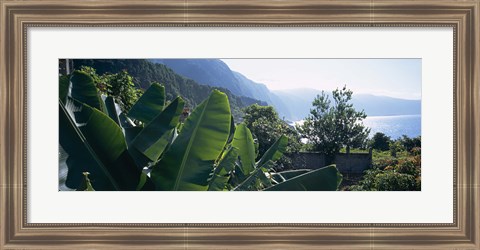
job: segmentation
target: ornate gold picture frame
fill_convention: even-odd
[[[251,1],[85,1],[50,1],[30,0],[24,1],[0,0],[0,83],[0,249],[83,249],[87,248],[178,249],[254,249],[258,248],[301,249],[480,249],[480,156],[479,152],[480,138],[479,113],[480,101],[480,0],[374,1],[326,1],[322,0],[282,1],[265,0]],[[27,60],[26,54],[27,28],[32,27],[83,27],[207,27],[211,26],[230,27],[248,26],[275,27],[301,27],[305,26],[342,27],[454,27],[454,152],[454,222],[449,224],[301,224],[217,224],[210,223],[154,224],[107,224],[27,223],[27,132]]]

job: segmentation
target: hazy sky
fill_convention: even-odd
[[[409,99],[421,99],[421,59],[221,59],[234,71],[240,72],[248,78],[256,82],[265,84],[270,90],[280,90],[296,88],[310,88],[329,91],[345,85],[355,93],[368,93],[376,95],[383,95],[400,98]]]

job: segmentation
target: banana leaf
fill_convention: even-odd
[[[124,136],[119,126],[105,114],[96,109],[72,99],[68,99],[65,107],[73,121],[75,122],[85,139],[84,143],[88,143],[88,145],[93,151],[102,164],[102,171],[113,179],[117,189],[124,190],[135,190],[140,180],[141,170],[138,169],[134,161],[128,151]],[[95,188],[96,176],[91,172],[91,181]],[[59,128],[62,130],[62,123]],[[69,155],[72,153],[66,150]]]
[[[128,147],[130,148],[134,140],[143,129],[143,127],[139,126],[135,126],[137,127],[125,127],[123,128],[126,141]]]
[[[109,96],[105,98],[105,105],[108,116],[118,125],[122,124],[120,122],[119,116],[121,112],[120,109],[120,108],[114,101],[113,97]]]
[[[242,173],[235,172],[235,175],[232,177],[231,184],[235,186],[234,190],[237,191],[253,190],[254,188],[259,186],[253,185],[259,181],[266,184],[266,181],[271,181],[265,179],[264,173],[270,170],[274,165],[273,163],[281,157],[285,151],[288,142],[288,138],[286,136],[282,135],[264,154],[258,162],[254,164],[254,169],[246,174],[245,172],[241,155],[240,154],[240,158],[241,164],[240,169]],[[252,134],[245,125],[245,131],[242,126],[238,126],[236,131],[244,132],[247,136]],[[254,148],[253,140],[249,143],[241,144],[237,144],[238,147],[250,147]],[[233,142],[235,143],[235,137]]]
[[[150,161],[146,156],[134,148],[131,145],[136,137],[138,136],[143,129],[143,126],[136,126],[121,110],[118,104],[114,102],[114,98],[109,96],[105,98],[105,104],[107,112],[110,118],[116,122],[122,129],[127,145],[128,150],[130,154],[134,160],[136,165],[138,169],[142,170]]]
[[[130,109],[127,115],[132,118],[143,122],[148,123],[152,121],[156,116],[160,114],[164,108],[165,104],[165,87],[157,83],[152,83],[151,85]]]
[[[242,123],[237,125],[235,131],[232,143],[232,146],[238,148],[239,155],[241,164],[240,168],[244,175],[250,174],[255,168],[255,150],[254,141],[252,135],[250,131],[245,124]]]
[[[100,96],[94,83],[94,79],[87,74],[87,73],[79,71],[74,71],[70,79],[71,85],[70,90],[71,88],[71,97],[79,102],[84,103],[105,113],[106,111]]]
[[[129,117],[128,119],[127,115],[123,112],[119,114],[119,116],[120,126],[125,129],[126,128],[138,127],[143,129],[143,126],[137,126]]]
[[[173,131],[177,125],[185,103],[182,98],[178,97],[157,116],[149,123],[147,124],[134,140],[132,144],[138,151],[142,153],[152,161],[157,161],[167,146],[171,141]]]
[[[342,176],[335,166],[334,164],[329,166],[325,167],[302,174],[268,188],[264,189],[264,191],[336,191],[342,180]]]
[[[270,161],[276,161],[281,158],[281,157],[286,150],[288,142],[288,138],[284,135],[282,135],[263,155],[257,163],[256,162],[257,167],[260,167]]]
[[[259,186],[258,185],[262,182],[263,182],[265,178],[265,174],[268,170],[270,168],[274,166],[273,162],[269,161],[268,163],[264,164],[264,166],[268,166],[268,169],[260,167],[256,169],[246,178],[238,185],[231,191],[245,191],[258,190]]]
[[[227,184],[230,177],[228,174],[234,169],[236,160],[238,159],[238,149],[233,147],[229,147],[226,151],[223,158],[220,161],[218,165],[215,169],[209,185],[208,191],[220,191],[224,190]]]
[[[180,133],[160,160],[152,169],[151,176],[157,190],[169,190],[173,191],[182,190],[195,191],[200,190],[204,191],[208,189],[208,181],[213,169],[214,162],[223,149],[229,135],[231,118],[230,107],[227,96],[219,91],[214,90],[207,99],[200,104],[191,114],[186,120]]]
[[[59,100],[59,140],[62,147],[68,155],[66,162],[68,169],[66,181],[66,186],[72,189],[81,188],[82,183],[84,180],[83,172],[89,172],[94,178],[93,186],[97,190],[116,190],[120,189],[118,185],[109,173],[106,168],[90,146],[81,132],[75,125],[75,123],[68,114],[61,100]]]
[[[59,97],[62,103],[65,103],[67,95],[68,95],[70,84],[70,76],[68,75],[64,75],[59,77]]]
[[[273,179],[278,182],[282,182],[297,176],[303,174],[307,173],[311,171],[311,169],[299,169],[295,170],[289,170],[271,174],[272,178]]]
[[[233,114],[231,117],[231,124],[229,137],[227,141],[227,145],[232,143],[236,129],[235,123],[234,121]]]

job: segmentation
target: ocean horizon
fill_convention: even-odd
[[[392,139],[397,139],[405,135],[411,138],[421,136],[421,115],[420,114],[416,115],[404,115],[382,116],[367,116],[367,118],[363,120],[363,124],[367,127],[371,129],[369,136],[371,139],[375,133],[379,132],[383,133],[388,136]],[[294,124],[301,123],[305,120],[294,121]]]
[[[373,137],[375,133],[379,132],[383,133],[388,136],[392,139],[397,139],[405,135],[412,138],[414,137],[421,136],[421,115],[420,114],[416,115],[407,115],[385,116],[368,116],[363,122],[365,126],[371,129],[369,137]]]

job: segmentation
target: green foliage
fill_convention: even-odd
[[[391,138],[380,132],[378,132],[373,136],[371,144],[371,148],[383,151],[385,151],[389,150],[389,145],[391,141]]]
[[[152,161],[157,161],[166,148],[170,143],[176,127],[179,122],[179,117],[183,110],[184,104],[182,98],[178,97],[161,112],[137,134],[132,142],[132,146],[142,153]]]
[[[199,105],[186,120],[181,132],[173,142],[170,148],[153,168],[151,175],[157,190],[167,190],[171,191],[184,190],[207,190],[209,177],[213,170],[214,163],[218,156],[222,151],[227,141],[230,129],[231,115],[227,97],[226,95],[218,91],[213,91],[209,98]]]
[[[376,169],[383,169],[388,166],[392,166],[397,164],[398,162],[397,158],[392,156],[389,151],[383,151],[373,150],[372,161],[372,167]]]
[[[84,66],[74,72],[82,73],[78,75],[87,75],[91,79],[95,86],[98,91],[102,94],[113,97],[120,106],[123,111],[128,111],[136,101],[142,93],[142,91],[136,88],[132,78],[125,69],[115,74],[106,73],[102,75],[98,75],[95,69],[90,67]],[[72,96],[73,98],[78,99],[78,97]]]
[[[344,86],[341,90],[337,89],[332,92],[333,104],[325,92],[317,96],[312,103],[313,107],[310,111],[310,115],[305,120],[303,124],[296,127],[304,137],[307,138],[311,147],[309,149],[325,154],[327,158],[327,162],[333,162],[336,154],[344,147],[362,147],[365,143],[370,130],[364,126],[362,122],[366,117],[365,111],[356,111],[351,102],[353,92]]]
[[[123,129],[115,121],[111,119],[108,110],[95,108],[76,99],[82,100],[98,107],[106,106],[96,91],[94,79],[84,72],[75,71],[69,78],[72,92],[65,98],[65,105],[59,100],[60,143],[68,155],[66,163],[69,169],[66,184],[70,188],[74,189],[80,187],[84,172],[89,172],[92,185],[96,191],[107,190],[135,190],[141,177],[141,166],[136,165],[136,157],[127,146]],[[151,182],[147,180],[143,186],[147,189],[151,187]]]
[[[119,126],[105,114],[95,109],[91,109],[91,113],[87,106],[84,105],[80,108],[80,112],[75,112],[74,115],[77,123],[84,123],[80,126],[80,130],[92,148],[106,167],[119,186],[123,190],[134,190],[137,185],[141,173],[135,164],[135,160],[129,151],[128,151],[123,132]]]
[[[116,104],[113,98],[114,97],[109,96],[107,98],[106,96],[104,103],[105,103],[106,113],[118,126],[120,123],[120,115],[119,111],[118,104]]]
[[[66,181],[66,186],[70,188],[74,189],[80,186],[83,180],[83,172],[89,172],[93,174],[98,183],[95,188],[98,190],[114,190],[119,189],[117,184],[112,179],[106,168],[95,153],[92,148],[85,139],[72,117],[68,113],[63,103],[59,100],[59,124],[60,128],[59,133],[59,141],[63,148],[68,154],[66,161],[68,168],[68,175]]]
[[[296,169],[294,170],[288,170],[280,172],[275,173],[271,173],[271,178],[274,183],[279,183],[287,180],[300,175],[307,173],[311,171],[311,169]]]
[[[81,66],[87,66],[95,69],[98,74],[116,74],[126,70],[132,76],[132,80],[135,86],[145,90],[149,88],[150,84],[155,82],[162,83],[165,88],[165,101],[171,101],[180,95],[185,101],[186,107],[194,108],[204,100],[208,98],[209,94],[215,89],[220,90],[228,96],[232,114],[238,122],[243,115],[242,108],[246,107],[254,103],[265,104],[261,101],[246,97],[234,95],[227,89],[202,85],[188,78],[183,77],[177,74],[172,70],[164,65],[160,64],[156,64],[144,59],[74,59],[73,62],[75,69],[86,68]]]
[[[237,125],[235,131],[232,146],[239,149],[239,156],[242,163],[241,170],[244,175],[247,175],[255,169],[255,161],[256,155],[255,150],[255,146],[252,134],[245,124],[241,123],[241,124]]]
[[[275,143],[268,149],[256,163],[257,167],[263,167],[269,163],[267,162],[274,161],[272,162],[279,160],[285,151],[288,143],[288,139],[285,135],[281,135],[279,139],[277,139]]]
[[[273,167],[273,163],[279,159],[285,151],[289,139],[283,135],[278,139],[275,142],[262,156],[259,161],[255,162],[255,154],[251,154],[254,148],[251,131],[243,124],[240,124],[236,129],[232,146],[238,146],[248,148],[248,150],[240,149],[240,157],[238,163],[237,171],[232,174],[232,180],[230,181],[230,185],[235,187],[235,190],[244,190],[261,189],[272,184],[269,180],[265,180],[265,173],[269,171]]]
[[[412,151],[415,148],[421,148],[421,136],[420,136],[413,138],[409,138],[408,136],[404,135],[399,140],[399,141],[408,152]]]
[[[362,179],[358,185],[353,185],[345,188],[345,190],[354,191],[417,191],[421,190],[421,149],[417,147],[408,152],[406,151],[401,143],[401,138],[391,143],[391,148],[397,148],[395,155],[393,155],[388,151],[384,151],[374,150],[372,157],[372,169],[366,170]]]
[[[244,114],[243,121],[255,137],[258,143],[258,154],[263,155],[282,134],[288,137],[288,144],[285,152],[288,154],[297,152],[301,149],[300,137],[297,131],[279,118],[277,113],[272,106],[262,106],[255,104],[253,104],[244,109]],[[291,166],[291,159],[286,155],[279,160],[279,164],[283,166]]]
[[[157,83],[152,83],[148,89],[145,92],[137,101],[128,112],[129,117],[140,121],[145,123],[149,123],[151,121],[164,109],[165,105],[165,87]]]
[[[62,75],[59,79],[59,98],[62,103],[65,103],[67,95],[68,95],[69,88],[70,82],[70,76]]]
[[[228,182],[230,178],[231,173],[234,171],[236,162],[239,156],[238,149],[234,147],[229,147],[225,152],[223,156],[218,163],[214,170],[213,176],[209,181],[208,191],[222,191],[228,189]]]
[[[63,98],[61,93],[59,98],[60,144],[68,154],[67,164],[69,169],[66,183],[69,188],[80,190],[218,190],[336,190],[341,179],[338,170],[333,166],[326,167],[320,171],[310,171],[296,175],[277,173],[277,181],[272,177],[274,162],[278,161],[287,149],[288,137],[282,134],[261,156],[255,163],[255,145],[252,134],[245,124],[240,124],[235,128],[227,95],[215,89],[201,104],[196,107],[183,123],[179,121],[184,104],[180,96],[164,108],[163,94],[158,85],[153,85],[146,92],[146,96],[131,104],[136,109],[132,112],[145,123],[133,123],[126,112],[119,112],[117,106],[120,101],[112,96],[102,99],[96,91],[94,77],[84,72],[76,71],[68,80],[60,79],[60,89],[72,84],[73,91]],[[100,108],[95,108],[72,97],[74,96]],[[155,93],[156,98],[151,98],[151,93]],[[130,77],[122,76],[129,81]]]
[[[98,109],[96,110],[104,111],[104,106],[99,94],[95,86],[92,78],[87,74],[81,71],[74,71],[70,77],[71,95],[71,98],[75,99],[92,107]]]
[[[106,89],[109,96],[113,96],[120,105],[124,111],[128,111],[136,101],[139,97],[141,95],[141,91],[135,88],[135,85],[132,77],[128,74],[126,70],[121,71],[121,72],[114,74],[108,76],[110,85],[110,87]]]
[[[235,191],[257,190],[274,191],[278,190],[301,191],[311,191],[315,190],[319,191],[332,190],[336,190],[341,182],[342,178],[335,166],[329,166],[317,171],[307,171],[303,170],[297,171],[287,171],[278,173],[272,172],[274,162],[280,158],[287,148],[288,138],[283,134],[262,156],[255,164],[254,170],[247,175],[244,176],[245,170],[233,172],[229,183]],[[241,157],[238,163],[240,165],[239,169],[242,169],[242,161]],[[247,127],[242,133],[251,133]],[[254,160],[252,158],[248,160]],[[244,137],[248,138],[249,136]]]
[[[405,174],[400,173],[392,171],[386,171],[376,175],[374,181],[374,185],[376,188],[376,190],[389,191],[402,191],[415,190],[416,184],[415,177],[411,175]]]
[[[397,140],[396,141],[392,141],[389,143],[389,147],[391,155],[394,157],[396,157],[399,152],[405,151],[405,149],[401,141]]]
[[[342,175],[337,170],[334,164],[326,167],[311,171],[294,177],[264,190],[267,191],[315,191],[332,190],[336,190],[340,184],[342,180]]]

